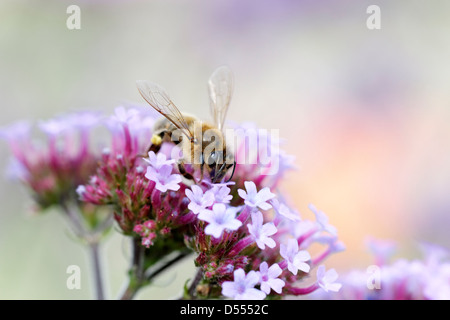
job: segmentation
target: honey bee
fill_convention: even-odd
[[[205,169],[212,183],[216,183],[221,181],[232,166],[233,169],[228,181],[233,177],[236,163],[233,153],[227,149],[223,128],[225,119],[231,99],[233,88],[233,78],[231,70],[226,65],[216,69],[210,77],[208,83],[210,106],[213,123],[205,122],[200,120],[194,116],[185,113],[181,113],[164,89],[157,84],[141,80],[137,81],[137,88],[144,99],[157,111],[164,116],[155,122],[149,151],[159,152],[163,142],[171,141],[180,147],[183,156],[178,160],[178,170],[186,179],[196,182],[192,174],[186,171],[185,164],[191,164],[195,170],[200,170],[200,179],[202,181]]]

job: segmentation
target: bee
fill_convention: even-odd
[[[137,81],[137,87],[144,100],[164,117],[156,121],[153,128],[153,135],[151,139],[151,144],[148,151],[158,152],[163,142],[171,141],[180,147],[183,156],[177,162],[179,172],[187,179],[196,183],[195,178],[185,168],[186,163],[192,165],[195,171],[200,170],[200,180],[203,179],[205,169],[212,183],[216,183],[222,181],[228,171],[233,168],[229,181],[233,176],[236,164],[233,152],[227,148],[224,131],[224,122],[230,103],[233,90],[233,77],[230,68],[223,66],[216,69],[209,78],[208,85],[210,107],[213,123],[202,121],[194,116],[181,112],[176,106],[162,87],[154,83],[141,80]]]

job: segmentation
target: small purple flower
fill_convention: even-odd
[[[187,209],[191,210],[194,214],[197,214],[208,207],[212,206],[214,202],[214,194],[209,190],[204,193],[200,187],[196,185],[192,185],[191,190],[186,188],[185,193],[190,202]]]
[[[381,265],[387,264],[390,259],[396,252],[397,248],[396,243],[392,241],[376,239],[370,237],[366,239],[366,244],[371,253],[374,255],[376,264]]]
[[[131,120],[136,117],[139,113],[138,109],[130,108],[126,109],[125,107],[121,106],[117,107],[116,107],[114,111],[114,115],[109,119],[111,119],[113,123],[119,123],[126,124]]]
[[[2,138],[8,141],[9,142],[21,140],[29,140],[32,126],[30,122],[25,120],[21,121],[19,121],[12,124],[6,127],[0,128],[0,138]]]
[[[316,218],[316,221],[320,229],[329,233],[334,236],[337,236],[337,229],[333,226],[328,223],[328,218],[325,213],[317,209],[314,205],[310,204],[309,203],[309,208],[314,214]]]
[[[263,225],[263,217],[262,212],[258,211],[253,213],[252,214],[252,223],[247,225],[249,232],[253,236],[256,243],[258,247],[262,250],[264,250],[266,245],[270,248],[274,248],[276,246],[276,242],[269,237],[277,232],[277,228],[275,226],[272,222],[267,223]]]
[[[443,247],[435,244],[425,242],[421,242],[423,243],[420,243],[420,248],[424,255],[425,259],[425,263],[430,267],[434,267],[440,264],[446,259],[450,256],[450,252],[449,249]]]
[[[318,267],[317,271],[317,275],[318,285],[327,292],[331,291],[336,292],[338,292],[342,286],[342,284],[334,282],[338,279],[338,275],[335,269],[331,269],[327,271],[325,271],[325,267],[326,266],[322,265]]]
[[[213,210],[203,210],[199,213],[198,218],[209,223],[205,229],[205,233],[214,237],[219,238],[225,230],[229,230],[233,231],[238,229],[242,224],[242,222],[236,219],[237,208],[232,207],[228,207],[224,204],[219,203],[213,205]]]
[[[221,184],[213,184],[212,187],[211,192],[212,192],[214,196],[215,202],[220,203],[226,203],[224,204],[230,203],[231,199],[232,199],[232,195],[230,195],[230,189],[227,185]]]
[[[330,253],[336,253],[341,252],[346,250],[346,247],[344,243],[336,238],[337,237],[330,237],[330,241],[328,242],[329,246],[328,250],[329,250]]]
[[[310,265],[305,262],[311,259],[310,255],[307,251],[303,250],[299,251],[297,240],[290,238],[287,245],[281,244],[280,247],[280,252],[281,256],[285,259],[288,265],[288,270],[290,271],[295,275],[297,275],[298,270],[308,273],[310,269]]]
[[[162,153],[155,154],[152,150],[148,154],[149,158],[148,159],[144,158],[144,160],[157,170],[161,168],[166,165],[172,165],[176,162],[174,161],[176,160],[172,159],[167,160],[166,155]]]
[[[143,159],[149,163],[145,177],[152,181],[154,181],[156,184],[155,188],[163,192],[170,190],[176,191],[180,188],[179,184],[182,180],[180,174],[172,174],[174,159],[168,160],[164,154],[159,154],[157,155],[152,151],[148,153],[150,159]]]
[[[269,294],[272,289],[280,295],[285,284],[284,280],[278,279],[278,278],[283,271],[277,263],[273,264],[269,269],[267,262],[263,261],[260,265],[260,269],[258,273],[260,277],[261,290],[267,294]]]
[[[99,112],[85,111],[80,111],[82,112],[77,112],[69,115],[67,116],[67,120],[73,128],[78,128],[82,130],[84,129],[88,129],[92,128],[100,123],[101,115]]]
[[[275,210],[275,212],[291,221],[299,221],[300,217],[298,213],[292,211],[283,203],[281,203],[275,198],[270,201],[272,205]]]
[[[246,276],[243,269],[238,269],[234,271],[234,281],[227,281],[222,284],[222,294],[226,297],[232,298],[236,300],[263,300],[266,296],[266,294],[260,290],[253,287],[258,283],[260,278],[257,272],[251,270]]]
[[[423,291],[424,296],[428,299],[437,300],[450,300],[450,263],[446,262],[436,265],[430,267],[429,261],[427,261],[427,265],[424,269],[427,271],[419,273],[416,275],[411,274],[407,282],[412,283],[414,278],[424,278],[423,280],[424,284]],[[415,287],[413,292],[420,292],[420,288]]]
[[[177,174],[172,174],[173,167],[168,165],[164,165],[158,170],[151,166],[147,166],[147,171],[145,177],[150,180],[155,182],[156,184],[155,188],[162,192],[166,192],[169,190],[175,191],[179,190],[180,186],[179,184],[182,180],[181,175]]]
[[[86,191],[86,187],[84,185],[80,185],[76,188],[76,192],[80,199],[82,199],[84,194]]]
[[[294,162],[295,162],[295,156],[287,154],[284,150],[280,150],[279,154],[280,160],[280,171],[283,171],[297,169]]]
[[[276,196],[272,193],[268,187],[263,188],[258,193],[255,183],[251,181],[245,181],[244,183],[246,191],[239,189],[238,192],[240,197],[245,200],[245,204],[249,206],[254,208],[258,207],[263,210],[269,210],[272,206],[267,202]]]
[[[70,121],[67,121],[67,119],[58,119],[54,118],[56,119],[50,119],[45,121],[41,121],[38,125],[42,132],[46,133],[49,136],[53,136],[51,137],[57,136],[64,133],[69,129],[70,129]]]
[[[21,181],[28,181],[26,180],[30,178],[30,173],[27,167],[21,162],[15,158],[11,158],[8,164],[7,163],[6,177],[12,181],[18,180]]]

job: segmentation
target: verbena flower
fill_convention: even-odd
[[[193,188],[197,194],[196,200],[188,191],[189,200],[196,203],[191,208],[201,204],[206,207],[205,215],[210,214],[216,204],[210,205],[210,199],[207,204],[200,202],[209,190],[216,194],[215,201],[221,202],[224,197],[217,197],[217,190],[232,196],[228,205],[237,209],[237,213],[235,219],[242,222],[242,226],[234,230],[219,229],[215,237],[205,230],[211,224],[197,216],[200,221],[194,222],[194,235],[186,235],[188,246],[198,254],[195,263],[203,273],[203,277],[199,284],[199,288],[209,287],[207,297],[216,297],[222,295],[235,296],[221,289],[236,284],[234,271],[242,269],[246,275],[255,270],[261,276],[263,271],[264,275],[253,287],[262,291],[270,296],[299,295],[308,294],[321,288],[317,282],[312,286],[303,287],[299,284],[308,271],[324,261],[330,255],[344,249],[337,237],[337,232],[327,221],[326,228],[318,222],[305,219],[301,220],[299,214],[290,209],[284,201],[270,190],[278,186],[289,165],[277,164],[284,169],[272,176],[264,175],[266,168],[261,170],[258,164],[246,165],[238,162],[232,184],[216,186],[208,183],[202,184],[201,189]],[[306,250],[314,241],[325,245],[324,250],[312,258]],[[237,144],[236,159],[246,158],[242,153],[246,149]],[[264,262],[273,267],[267,275]],[[320,216],[322,222],[324,216],[323,212]],[[272,290],[267,289],[273,284]],[[281,163],[285,157],[280,157]],[[243,277],[242,270],[239,277]]]
[[[14,157],[13,161],[17,178],[23,182],[30,190],[40,210],[54,205],[58,205],[77,197],[76,190],[79,185],[86,183],[95,171],[97,162],[100,156],[98,152],[91,150],[90,141],[90,135],[92,130],[101,124],[99,113],[81,112],[39,122],[37,130],[28,122],[22,121],[0,130],[0,136],[8,142]],[[33,138],[43,134],[42,140]]]
[[[146,162],[153,168],[156,170],[158,170],[166,166],[171,166],[175,163],[175,159],[167,159],[166,155],[162,153],[155,154],[153,151],[149,151],[151,152],[148,152],[148,159],[146,158],[142,159]]]
[[[338,234],[336,228],[328,223],[328,217],[321,211],[316,208],[313,204],[309,204],[309,209],[315,214],[317,223],[321,230],[325,231],[334,236]]]
[[[239,196],[243,199],[246,205],[254,208],[258,207],[263,210],[267,210],[271,208],[271,206],[268,202],[268,200],[272,199],[276,196],[274,195],[267,186],[258,192],[257,191],[255,183],[250,181],[245,181],[244,183],[246,190],[238,189]]]
[[[267,294],[273,289],[276,293],[281,294],[283,288],[286,282],[278,278],[282,273],[282,270],[278,264],[276,263],[269,267],[268,266],[267,262],[263,261],[260,265],[259,271],[258,272],[260,279],[259,279],[261,290]]]
[[[257,211],[257,212],[252,213],[252,222],[247,225],[249,232],[253,237],[258,247],[262,250],[264,250],[266,245],[270,248],[274,248],[276,246],[276,242],[269,237],[276,233],[277,229],[273,223],[271,222],[263,224],[263,216],[261,212]]]
[[[371,252],[375,254],[375,262],[380,264],[374,264],[365,269],[354,269],[341,276],[339,281],[343,287],[337,292],[332,292],[329,282],[333,282],[336,276],[325,273],[321,278],[326,279],[324,288],[329,290],[315,292],[311,297],[317,299],[341,299],[364,300],[450,300],[450,257],[448,249],[433,245],[422,246],[426,257],[422,259],[409,260],[401,258],[391,262],[384,258],[380,258],[380,253],[391,257],[394,245],[392,241],[371,240],[368,244]]]
[[[299,221],[300,217],[298,213],[292,211],[286,204],[282,203],[280,203],[278,199],[275,198],[271,200],[271,203],[276,213],[281,216],[281,220],[283,218],[287,218],[288,220],[295,221]]]
[[[192,185],[190,189],[186,189],[185,193],[190,202],[187,208],[193,212],[193,213],[197,214],[208,207],[212,206],[216,199],[215,195],[213,190],[208,190],[204,193],[201,187],[196,185]]]
[[[164,165],[157,169],[154,167],[148,165],[147,170],[145,177],[151,181],[155,182],[156,184],[155,188],[161,192],[165,192],[169,190],[176,191],[180,189],[180,185],[179,184],[182,180],[181,175],[172,173],[173,169],[172,165]]]
[[[209,193],[208,192],[213,195],[214,202],[229,204],[233,197],[230,193],[230,188],[225,184],[213,184],[210,190],[209,190],[205,193]]]
[[[222,293],[225,297],[229,297],[238,300],[261,300],[265,298],[266,294],[260,290],[256,289],[255,286],[259,281],[259,275],[255,271],[251,271],[246,275],[243,269],[239,269],[234,272],[234,281],[227,281],[222,284],[223,288]]]
[[[279,187],[282,180],[292,167],[292,158],[279,148],[279,142],[263,130],[256,130],[252,124],[233,127],[244,135],[254,135],[257,143],[247,144],[245,139],[235,145],[236,168],[231,182],[212,184],[207,179],[187,184],[178,171],[175,155],[180,151],[174,144],[164,142],[157,153],[148,152],[152,134],[152,126],[158,115],[140,107],[117,107],[113,114],[99,122],[109,128],[109,142],[94,152],[88,147],[90,126],[96,124],[94,117],[87,114],[71,118],[69,126],[59,119],[39,124],[47,135],[48,149],[30,148],[25,151],[21,148],[30,144],[28,125],[20,124],[2,134],[9,141],[16,159],[20,165],[17,170],[36,194],[43,207],[58,202],[67,194],[83,205],[111,210],[120,232],[134,240],[133,265],[130,269],[130,282],[135,290],[146,283],[144,267],[149,268],[176,252],[185,255],[188,250],[195,255],[194,263],[199,273],[186,294],[191,298],[213,298],[228,297],[238,299],[280,298],[289,295],[304,295],[321,288],[335,288],[330,280],[335,274],[320,274],[313,286],[304,286],[302,279],[332,254],[344,249],[337,237],[337,230],[329,224],[326,215],[311,206],[317,221],[304,219],[284,201]],[[312,243],[319,243],[324,249],[312,258],[307,250]],[[78,149],[69,143],[78,132],[80,142]]]
[[[324,265],[322,265],[318,267],[317,272],[317,278],[319,286],[327,292],[331,291],[336,292],[338,292],[342,286],[342,284],[335,282],[337,280],[338,276],[338,275],[335,269],[331,269],[327,271],[326,270]]]
[[[222,203],[218,203],[213,206],[212,210],[208,210],[206,209],[202,210],[198,216],[198,219],[209,223],[205,228],[205,234],[210,235],[216,238],[220,238],[224,231],[234,231],[238,229],[242,224],[242,222],[236,219],[237,208],[229,207]]]
[[[392,257],[395,253],[397,249],[395,242],[391,241],[377,239],[369,237],[366,241],[366,245],[369,250],[375,258],[375,265],[385,265]]]
[[[286,263],[287,263],[287,267],[289,271],[296,275],[298,271],[302,271],[308,273],[310,269],[310,265],[306,262],[310,260],[311,258],[310,254],[304,250],[299,250],[298,243],[296,239],[289,239],[288,244],[280,244],[280,255],[284,258]]]

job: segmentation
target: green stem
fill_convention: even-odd
[[[103,300],[105,299],[101,265],[100,258],[99,244],[101,233],[113,222],[108,217],[102,225],[102,229],[91,231],[90,232],[83,222],[83,218],[79,211],[74,209],[74,206],[62,200],[60,204],[64,212],[65,212],[71,226],[76,236],[86,242],[89,248],[90,254],[90,259],[92,264],[94,280],[95,296],[97,300]]]
[[[133,299],[136,294],[143,284],[144,280],[144,267],[145,251],[145,247],[140,244],[140,238],[133,238],[132,245],[133,252],[132,263],[129,273],[129,279],[128,284],[124,291],[121,295],[119,300],[129,300]]]
[[[145,272],[141,269],[137,267],[137,263],[140,258],[136,256],[136,254],[140,255],[139,251],[134,247],[132,252],[134,252],[132,265],[130,269],[130,274],[128,283],[123,292],[118,299],[123,300],[130,300],[134,298],[137,293],[142,287],[145,284],[147,284],[157,276],[170,267],[180,261],[191,253],[191,252],[187,250],[183,250],[176,253],[169,254],[165,259],[161,259],[161,261],[153,266],[148,268]],[[139,270],[143,271],[139,275],[134,271]],[[135,239],[133,242],[135,247],[136,244]],[[140,248],[144,248],[144,247],[138,244]]]
[[[173,257],[168,257],[164,262],[164,258],[161,263],[158,264],[154,267],[149,268],[146,272],[146,273],[145,277],[147,281],[150,281],[155,277],[171,266],[180,261],[190,254],[191,254],[191,251],[186,250],[182,250],[173,255]]]
[[[99,248],[99,244],[98,242],[94,242],[89,244],[89,246],[91,254],[91,259],[93,266],[94,282],[94,286],[97,300],[105,300],[103,282],[101,271],[100,254]]]
[[[198,268],[197,272],[188,290],[188,295],[190,299],[193,299],[195,296],[197,287],[203,277],[203,270],[200,268]]]

